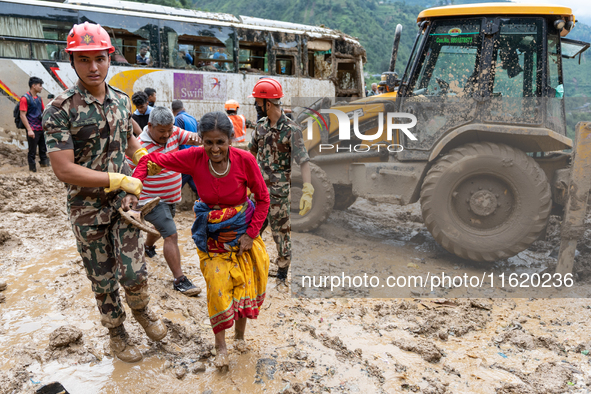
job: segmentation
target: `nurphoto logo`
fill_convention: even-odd
[[[307,139],[313,139],[313,124],[316,123],[321,130],[323,126],[329,131],[329,127],[322,114],[332,114],[336,116],[339,126],[339,141],[347,141],[352,139],[351,126],[351,120],[353,120],[353,132],[356,138],[362,141],[373,141],[382,140],[382,136],[384,132],[384,113],[380,112],[378,115],[378,126],[375,134],[366,134],[359,128],[359,118],[364,116],[363,110],[359,109],[346,113],[336,109],[320,109],[320,113],[310,108],[305,108],[313,112],[307,120]],[[393,141],[393,130],[400,130],[411,140],[417,140],[416,136],[409,129],[417,125],[417,119],[415,115],[407,113],[389,112],[386,114],[386,141]],[[393,143],[389,145],[384,143],[376,143],[371,145],[365,144],[350,145],[341,147],[330,144],[319,144],[319,151],[336,149],[337,152],[344,150],[351,152],[366,152],[375,146],[379,152],[380,147],[387,147],[388,151],[393,152],[398,152],[404,149],[402,145]],[[405,119],[410,119],[410,123],[400,123]]]

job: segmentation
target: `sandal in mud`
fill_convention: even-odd
[[[131,224],[143,231],[144,231],[155,236],[160,236],[160,233],[156,229],[149,225],[145,222],[144,217],[156,207],[160,201],[159,196],[146,204],[138,210],[131,209],[125,212],[121,207],[118,210],[122,217],[126,222]]]

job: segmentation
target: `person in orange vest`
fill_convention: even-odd
[[[256,125],[252,122],[246,119],[244,115],[238,115],[237,111],[239,107],[239,103],[235,100],[231,99],[226,102],[224,107],[229,118],[233,124],[234,128],[234,133],[233,142],[245,142],[246,128],[250,128],[254,129]]]

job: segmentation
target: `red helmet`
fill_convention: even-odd
[[[86,22],[83,24],[75,24],[67,36],[67,46],[65,50],[68,53],[86,51],[93,51],[108,50],[109,54],[113,53],[116,49],[112,46],[110,38],[106,30],[99,25]]]
[[[226,111],[227,110],[236,111],[239,107],[239,103],[235,100],[231,99],[227,101],[226,102],[224,107]]]
[[[255,85],[252,93],[249,97],[268,99],[278,99],[284,96],[281,84],[277,81],[273,79],[269,78],[261,78]]]

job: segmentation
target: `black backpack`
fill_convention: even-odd
[[[15,124],[18,129],[24,129],[26,128],[21,119],[20,114],[20,99],[16,104],[14,108],[13,113]],[[30,105],[30,100],[26,93],[24,97],[27,99],[27,104]]]

